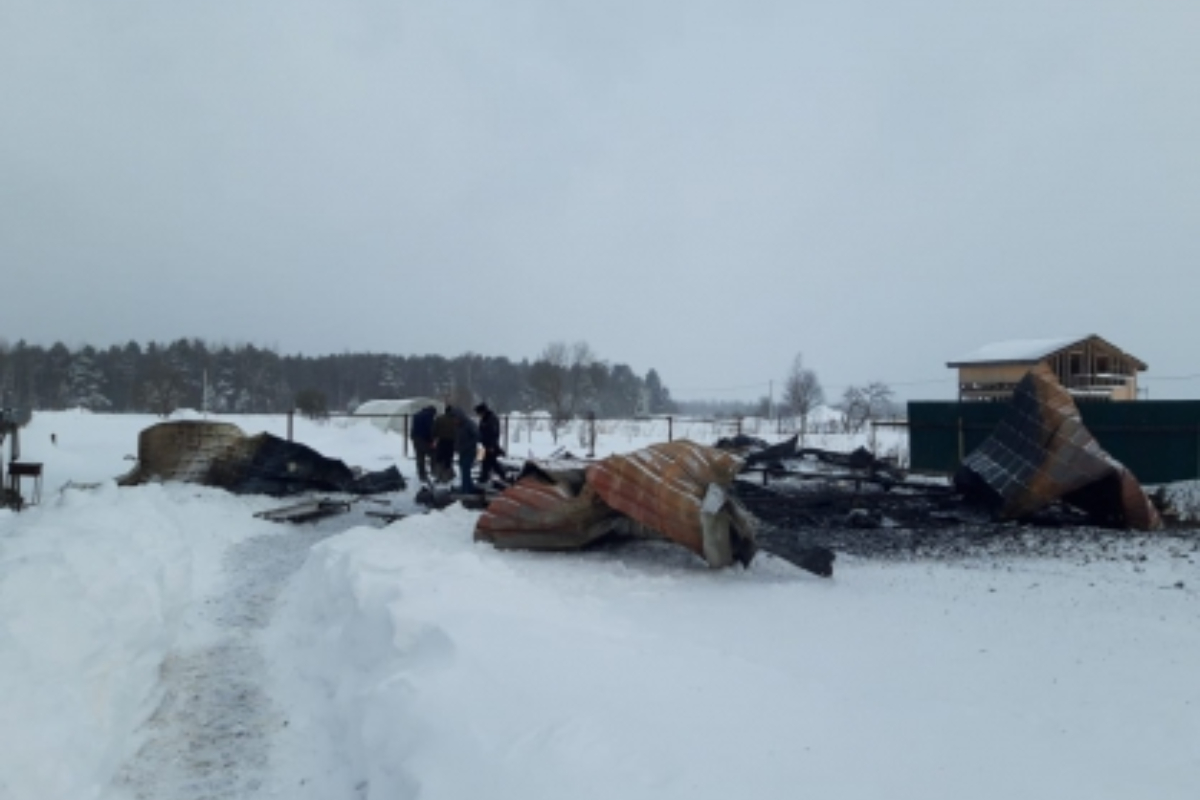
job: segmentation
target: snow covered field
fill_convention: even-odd
[[[683,550],[649,543],[577,554],[500,553],[470,540],[476,514],[457,508],[377,527],[336,518],[308,527],[277,526],[251,516],[280,502],[183,485],[118,489],[107,480],[129,468],[138,432],[154,418],[40,413],[23,433],[23,457],[47,464],[44,504],[20,514],[0,510],[0,799],[233,798],[781,798],[1193,798],[1200,780],[1200,552],[1193,537],[1166,538],[1099,557],[893,562],[840,557],[834,580],[819,580],[765,554],[748,569],[713,572]],[[394,462],[411,477],[400,439],[366,423],[297,421],[296,439],[352,465],[375,470]],[[661,434],[633,428],[601,437],[597,453],[640,447]],[[235,419],[247,432],[285,433],[282,417]],[[549,436],[537,431],[509,448],[516,455],[553,449]],[[410,492],[391,501],[400,510],[414,510]]]

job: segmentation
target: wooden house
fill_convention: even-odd
[[[1036,364],[1046,364],[1077,400],[1131,401],[1138,398],[1137,373],[1148,369],[1145,363],[1094,334],[1084,336],[1053,339],[1019,340],[991,344],[949,362],[947,366],[959,370],[959,400],[964,401],[1007,401],[1017,383]]]

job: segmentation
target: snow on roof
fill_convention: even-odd
[[[1041,339],[1013,340],[989,344],[948,362],[947,366],[952,367],[969,364],[1013,362],[1017,363],[1036,362],[1047,356],[1073,344],[1087,340],[1091,335]]]
[[[405,417],[410,416],[427,406],[434,406],[440,413],[444,407],[443,401],[425,397],[400,399],[380,399],[367,401],[358,406],[353,413],[357,416],[368,416],[371,423],[382,430],[391,430],[405,435]],[[388,415],[386,416],[370,416],[368,415]]]
[[[442,401],[425,397],[415,397],[417,398],[369,400],[358,406],[353,413],[359,415],[388,414],[398,416],[406,414],[413,414],[427,406],[433,406],[440,411],[444,405]]]

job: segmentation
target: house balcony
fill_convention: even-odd
[[[1093,400],[1134,399],[1136,395],[1136,377],[1109,373],[1096,373],[1094,374],[1077,374],[1066,377],[1059,376],[1060,381],[1075,398],[1083,400]]]

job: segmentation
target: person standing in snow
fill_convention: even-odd
[[[457,420],[453,413],[453,409],[448,403],[443,413],[437,416],[433,423],[433,441],[434,453],[433,457],[434,465],[433,470],[435,479],[439,482],[445,483],[454,480],[453,462],[457,432]]]
[[[486,403],[480,403],[473,409],[479,417],[479,425],[480,443],[484,452],[483,459],[481,465],[480,482],[485,485],[490,475],[494,473],[498,479],[505,480],[505,475],[497,459],[505,453],[500,444],[500,422],[497,416]]]
[[[410,439],[414,447],[417,466],[418,479],[423,483],[428,482],[433,452],[433,427],[437,409],[431,405],[421,409],[413,416],[410,431]]]
[[[471,475],[476,456],[479,443],[479,429],[475,422],[461,408],[455,407],[453,410],[456,426],[455,450],[457,451],[462,493],[472,493],[476,491]]]

